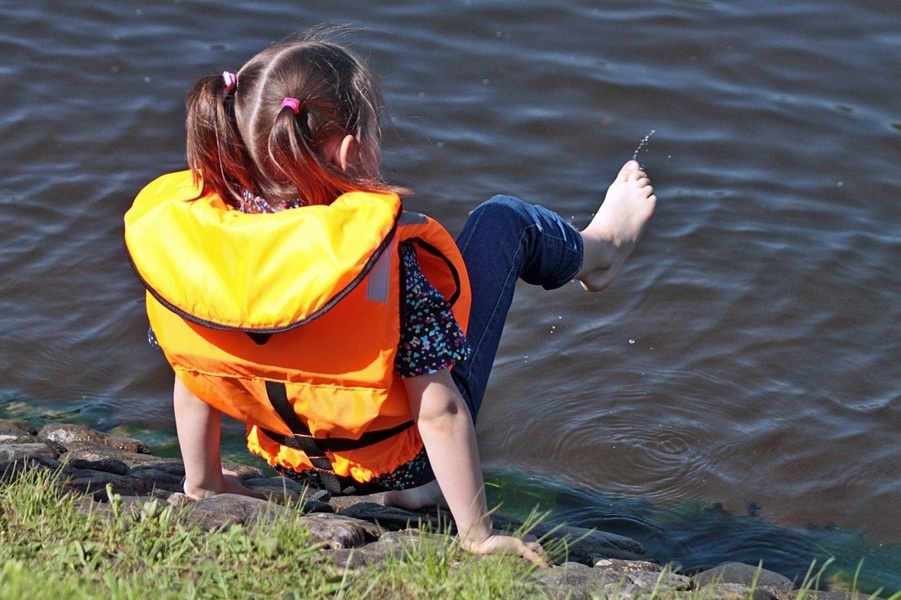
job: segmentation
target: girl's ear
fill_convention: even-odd
[[[352,135],[346,135],[342,140],[337,152],[337,164],[344,172],[348,171],[349,159],[353,151],[355,151],[355,147],[358,142]]]

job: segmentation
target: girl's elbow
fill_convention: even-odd
[[[462,416],[466,416],[461,409],[461,406],[451,398],[437,402],[431,403],[418,415],[417,424],[420,430],[425,429],[436,431],[448,431],[454,428]]]

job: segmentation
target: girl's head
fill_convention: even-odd
[[[234,205],[246,189],[274,204],[297,199],[306,204],[328,204],[344,192],[358,190],[382,192],[395,190],[382,181],[380,175],[380,97],[374,77],[361,59],[339,44],[312,38],[272,46],[253,57],[235,74],[231,73],[200,79],[187,96],[187,159],[195,178],[203,182],[204,193],[214,192]]]

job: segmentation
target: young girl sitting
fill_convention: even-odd
[[[473,553],[513,553],[544,566],[543,552],[536,542],[491,532],[474,427],[517,279],[553,290],[574,279],[593,292],[609,285],[636,244],[657,202],[647,177],[634,160],[622,166],[590,226],[579,233],[550,210],[503,195],[476,207],[456,241],[433,219],[404,210],[399,196],[406,193],[380,178],[380,99],[372,73],[354,54],[334,43],[312,37],[267,48],[236,72],[200,79],[188,96],[187,154],[190,170],[165,175],[145,187],[126,216],[126,244],[135,269],[145,285],[152,336],[175,371],[174,403],[177,432],[185,466],[184,492],[194,499],[220,493],[257,494],[221,468],[219,415],[223,412],[248,424],[247,446],[284,475],[340,495],[386,491],[384,503],[409,508],[441,504],[451,509],[463,546]]]

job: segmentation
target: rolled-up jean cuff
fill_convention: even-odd
[[[570,230],[573,235],[570,242],[575,245],[575,249],[565,243],[561,249],[561,258],[560,263],[567,266],[561,268],[562,275],[559,279],[551,282],[546,281],[541,284],[544,289],[549,290],[557,289],[571,282],[581,269],[584,259],[584,243],[580,233],[573,227],[567,223],[562,225]]]

